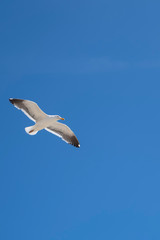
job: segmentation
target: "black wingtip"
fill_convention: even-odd
[[[9,98],[10,103],[14,104],[13,103],[13,98]]]
[[[78,148],[80,148],[80,145],[71,144],[75,147]]]
[[[76,136],[74,136],[76,135],[72,136],[71,140],[71,144],[76,147],[79,148],[80,148],[80,145],[78,140]]]
[[[9,100],[13,105],[16,104],[20,103],[24,101],[23,99],[11,98],[9,98]]]

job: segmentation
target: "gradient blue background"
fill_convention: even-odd
[[[1,35],[0,40],[0,82],[1,119],[0,184],[0,239],[5,240],[98,240],[144,240],[160,240],[160,28],[159,1],[121,1],[87,0],[75,1],[71,0],[65,1],[50,0],[6,1],[2,0],[0,8]],[[81,145],[80,149],[74,148],[48,132],[42,131],[35,136],[30,136],[25,133],[24,128],[33,124],[25,115],[13,107],[8,101],[9,97],[21,98],[36,101],[47,114],[58,114],[66,119],[65,123],[69,125],[77,135]]]

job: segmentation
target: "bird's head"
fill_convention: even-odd
[[[56,115],[54,116],[57,121],[60,120],[66,120],[58,115]]]

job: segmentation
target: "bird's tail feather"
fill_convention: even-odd
[[[30,135],[34,135],[39,131],[35,131],[34,128],[34,126],[29,126],[31,127],[26,127],[25,129],[26,133],[28,133]]]

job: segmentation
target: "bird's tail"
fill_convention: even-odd
[[[25,129],[26,133],[30,134],[28,135],[33,135],[37,134],[38,131],[35,131],[34,126],[29,126],[31,127],[26,127]]]

